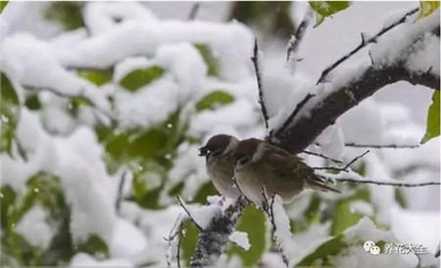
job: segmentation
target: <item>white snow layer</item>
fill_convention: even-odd
[[[45,209],[38,205],[35,205],[26,213],[16,226],[16,231],[24,237],[32,246],[39,247],[43,249],[47,248],[54,234],[53,229],[47,222],[47,213]]]

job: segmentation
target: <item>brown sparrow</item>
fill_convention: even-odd
[[[276,194],[280,196],[284,202],[289,202],[306,187],[318,190],[340,192],[326,184],[326,180],[314,174],[314,170],[303,162],[300,158],[283,149],[270,144],[262,140],[252,138],[240,141],[234,153],[235,164],[234,175],[240,190],[247,198],[259,205],[263,203],[267,197],[271,197]]]
[[[220,194],[226,197],[232,198],[236,198],[241,194],[235,185],[233,180],[235,159],[233,158],[233,154],[239,142],[239,140],[233,136],[220,134],[222,135],[216,135],[210,138],[205,146],[200,148],[200,156],[206,156],[206,166],[207,172],[211,179],[215,187]]]

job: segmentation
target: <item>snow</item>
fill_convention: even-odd
[[[124,267],[128,268],[132,267],[136,267],[134,264],[129,261],[125,259],[118,259],[118,258],[101,261],[97,260],[93,257],[87,254],[83,253],[77,253],[72,259],[69,267],[75,268],[76,267],[104,267],[102,268],[111,267]]]
[[[34,205],[23,217],[16,226],[15,230],[20,234],[33,246],[38,247],[42,249],[46,249],[49,245],[54,234],[53,230],[54,228],[48,224],[47,219],[47,210],[39,205]]]
[[[433,64],[434,73],[439,74],[439,57],[424,55],[424,52],[428,53],[427,48],[437,48],[440,44],[436,45],[436,41],[430,31],[430,30],[439,25],[439,12],[433,12],[430,16],[419,19],[417,22],[407,22],[392,29],[389,34],[380,37],[377,44],[372,47],[371,52],[375,66],[380,67],[390,65],[400,60],[405,60],[416,50],[419,57],[415,60],[415,55],[408,60],[407,64],[414,71],[422,72],[427,71]],[[421,41],[412,45],[411,44],[419,40]],[[418,69],[418,67],[425,67],[425,69]],[[439,53],[439,49],[434,50]],[[421,36],[422,31],[425,35]],[[425,43],[421,43],[423,39]],[[411,45],[411,49],[407,48]],[[424,62],[427,58],[428,62]]]
[[[143,253],[148,247],[148,242],[141,231],[129,221],[119,218],[115,224],[115,228],[113,234],[112,241],[109,248],[110,250],[110,255],[114,258],[131,259],[136,256]]]
[[[183,119],[189,119],[188,136],[204,142],[212,135],[220,133],[232,134],[240,138],[263,137],[264,133],[258,104],[257,87],[251,60],[254,33],[240,22],[182,21],[152,12],[161,3],[88,3],[84,11],[87,28],[59,34],[61,28],[33,19],[41,8],[35,3],[15,3],[10,3],[0,17],[0,69],[10,76],[14,85],[23,84],[50,88],[62,94],[87,96],[98,107],[118,119],[121,130],[138,127],[147,128],[162,122],[179,108]],[[166,267],[165,253],[173,254],[177,247],[169,248],[164,238],[187,215],[167,192],[181,182],[185,182],[181,195],[184,200],[192,200],[202,184],[208,182],[204,160],[197,155],[200,144],[181,143],[175,154],[167,156],[174,160],[158,202],[166,208],[155,210],[145,209],[127,200],[122,201],[120,215],[116,215],[114,205],[121,169],[113,177],[107,173],[103,158],[104,152],[91,127],[97,120],[92,107],[80,110],[81,120],[75,120],[65,112],[66,99],[42,90],[39,94],[44,110],[36,112],[21,108],[16,136],[29,156],[28,162],[0,154],[2,184],[9,184],[19,195],[25,191],[27,179],[41,170],[58,176],[67,202],[72,210],[71,231],[75,243],[83,241],[93,234],[99,235],[109,247],[111,259],[101,261],[83,253],[75,255],[70,267],[88,266],[99,267],[133,267],[144,262],[155,262],[158,267]],[[355,78],[370,65],[367,48],[333,71],[323,85],[314,86],[323,69],[360,42],[360,30],[368,36],[380,29],[385,18],[395,19],[388,13],[415,7],[415,3],[355,3],[350,7],[307,33],[298,54],[305,60],[297,63],[294,75],[285,60],[285,44],[260,45],[265,54],[261,59],[264,93],[272,127],[279,126],[308,92],[316,94],[297,117],[310,116],[310,108],[337,88]],[[350,202],[351,211],[372,217],[390,231],[379,229],[365,217],[343,235],[350,246],[331,260],[336,267],[416,267],[416,256],[396,257],[367,255],[358,243],[362,240],[418,241],[433,251],[439,241],[439,203],[439,187],[401,189],[409,204],[407,209],[398,208],[392,187],[369,186],[372,203],[360,201]],[[381,91],[391,91],[392,100],[386,101],[376,94],[345,114],[319,136],[315,151],[346,161],[361,153],[363,149],[343,148],[345,142],[381,144],[417,144],[424,133],[424,121],[414,115],[421,113],[425,120],[426,105],[432,92],[402,82]],[[364,159],[367,177],[384,181],[420,182],[439,178],[439,139],[435,139],[417,149],[393,150],[374,150]],[[439,21],[439,15],[435,14],[415,22],[410,20],[391,34],[370,47],[378,68],[406,56],[406,68],[416,73],[429,70],[439,74],[439,44],[432,34],[426,34],[407,52],[400,49],[410,41],[401,36],[414,33]],[[277,236],[282,247],[294,264],[313,252],[329,238],[330,222],[310,225],[304,232],[291,234],[290,220],[302,219],[313,194],[308,191],[301,194],[285,209],[278,200],[275,204]],[[35,205],[17,224],[17,230],[33,245],[46,248],[54,228],[46,223],[46,210]],[[166,71],[160,78],[134,92],[129,92],[119,85],[121,78],[131,71],[157,64]],[[208,206],[190,203],[186,205],[198,224],[205,228],[212,218],[221,214],[231,201],[215,196],[207,198]],[[98,88],[75,74],[72,67],[108,68],[114,66],[114,80]],[[236,99],[233,103],[211,110],[195,111],[194,104],[209,93],[220,89],[229,93]],[[207,67],[194,44],[205,44],[219,61],[220,77],[207,77]],[[229,239],[247,251],[251,246],[246,233],[235,231]],[[262,266],[273,267],[282,263],[279,255],[267,252],[262,257]],[[217,267],[242,267],[239,256],[229,257],[223,255]],[[294,6],[302,5],[306,9],[292,8],[292,15],[297,21],[308,14],[308,4],[296,2]],[[414,90],[428,99],[416,102],[412,95],[402,94],[401,88]],[[322,210],[326,203],[345,196],[331,197],[319,194]],[[151,185],[161,186],[161,178],[156,174],[148,174]],[[22,102],[29,91],[17,85],[17,92]],[[323,160],[307,156],[307,164],[323,164]],[[341,176],[364,179],[351,171]],[[107,96],[113,96],[115,101],[111,111]],[[402,171],[414,165],[423,167],[415,171]],[[130,195],[130,178],[124,191],[126,197]],[[205,7],[212,3],[202,3],[200,18]],[[212,17],[220,17],[216,10]]]
[[[249,241],[248,238],[248,234],[244,232],[236,231],[235,231],[229,236],[229,240],[237,245],[243,249],[247,251],[248,251],[251,246]]]
[[[84,11],[84,19],[88,29],[92,35],[98,35],[110,30],[118,24],[132,21],[147,24],[157,23],[157,17],[148,9],[143,8],[141,3],[132,2],[128,3],[120,3],[116,2],[110,3],[105,3],[93,2],[85,6]],[[115,19],[121,20],[121,22],[116,22]]]
[[[363,215],[372,217],[374,215],[374,211],[372,207],[368,202],[362,201],[355,201],[350,204],[350,211],[353,213],[357,213]]]

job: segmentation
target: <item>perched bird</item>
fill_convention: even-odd
[[[199,149],[200,153],[199,156],[206,156],[206,166],[207,172],[218,192],[223,196],[235,199],[241,194],[234,184],[233,178],[234,172],[234,165],[235,161],[233,157],[233,154],[239,142],[239,140],[233,136],[220,134],[222,135],[215,135],[208,140],[207,144]]]
[[[306,187],[323,191],[327,191],[340,192],[326,184],[326,180],[314,174],[313,169],[307,165],[298,157],[283,149],[261,140],[252,138],[240,141],[234,153],[235,164],[234,175],[240,190],[246,197],[258,205],[262,205],[265,200],[264,192],[269,199],[276,194],[280,195],[284,202],[289,202]]]

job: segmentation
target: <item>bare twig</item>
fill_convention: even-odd
[[[263,199],[262,209],[268,217],[271,225],[271,239],[274,244],[277,248],[278,253],[281,255],[283,261],[287,268],[289,266],[289,262],[288,258],[284,252],[283,249],[278,242],[276,235],[277,227],[275,220],[274,211],[275,194],[271,198],[271,202],[270,200],[263,185],[261,187],[261,192]]]
[[[127,172],[126,170],[122,173],[118,187],[117,197],[116,198],[115,205],[115,209],[117,214],[120,214],[121,203],[123,198],[123,194],[124,186],[127,174]]]
[[[264,100],[264,96],[262,82],[259,64],[259,60],[258,56],[259,52],[258,47],[258,42],[256,37],[255,39],[253,52],[253,56],[251,58],[254,68],[257,82],[259,97],[259,102],[262,114],[264,121],[265,127],[268,131],[269,126],[268,123],[269,118],[266,106]]]
[[[365,180],[361,180],[350,178],[334,178],[335,181],[352,183],[357,184],[373,184],[383,186],[405,187],[419,187],[428,186],[441,185],[441,183],[432,181],[428,182],[418,183],[407,183],[395,182],[379,181],[367,179]]]
[[[311,20],[310,19],[306,14],[296,29],[296,31],[289,41],[287,50],[286,55],[286,60],[288,63],[292,54],[296,55],[299,46],[303,39],[305,32],[309,25]]]
[[[334,167],[313,167],[314,170],[331,170],[339,172],[349,172],[349,170],[350,166],[358,160],[365,156],[365,155],[371,151],[368,150],[366,151],[360,155],[357,156],[349,162],[343,167],[342,168]]]
[[[200,8],[200,4],[202,3],[199,2],[197,2],[192,5],[191,10],[188,17],[188,21],[189,19],[190,21],[195,19],[197,15]]]
[[[323,154],[318,153],[306,150],[303,150],[302,153],[303,153],[316,156],[336,163],[341,164],[343,163],[343,161],[329,157]]]
[[[345,146],[349,147],[364,148],[373,148],[377,149],[388,148],[394,149],[413,148],[417,148],[421,145],[417,144],[413,145],[406,145],[388,144],[381,145],[369,144],[360,144],[349,142],[351,143],[345,143]]]
[[[183,232],[184,221],[180,218],[181,214],[180,213],[176,220],[173,227],[170,231],[168,236],[163,239],[168,242],[168,246],[170,250],[171,253],[172,249],[172,244],[173,240],[177,237],[178,239],[176,257],[177,267],[179,268],[181,267],[180,258],[180,250]],[[170,257],[167,253],[167,267],[171,267],[171,262]]]
[[[286,129],[293,120],[298,113],[301,109],[311,98],[315,96],[316,95],[312,94],[309,93],[298,103],[293,111],[284,123],[281,128],[278,129],[275,134],[276,137]]]
[[[184,202],[180,196],[178,194],[177,199],[177,200],[180,206],[182,207],[189,218],[200,232],[204,230],[204,228],[203,228],[199,225],[195,219],[191,214],[187,207],[185,206]]]
[[[408,17],[416,13],[419,9],[420,8],[416,8],[411,10],[405,14],[399,19],[393,23],[379,31],[378,33],[371,37],[366,39],[365,35],[362,32],[361,37],[361,43],[355,48],[347,54],[343,56],[335,62],[326,68],[321,74],[321,75],[316,84],[318,84],[324,81],[329,73],[337,67],[343,62],[355,54],[360,50],[366,46],[371,43],[375,43],[376,42],[378,38],[400,24],[404,23]]]

